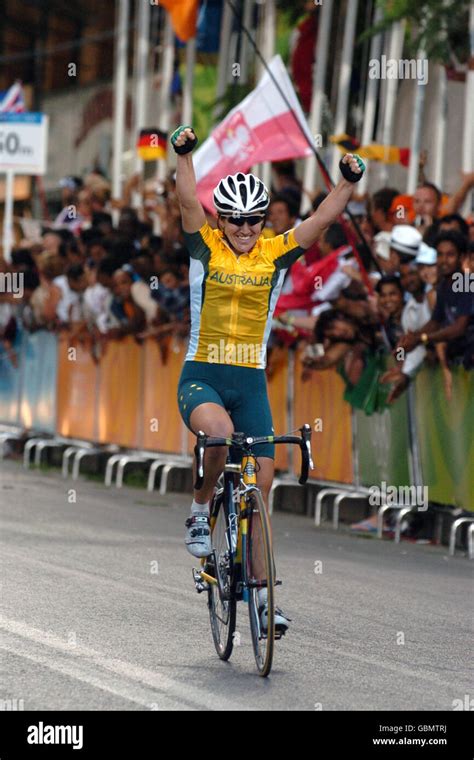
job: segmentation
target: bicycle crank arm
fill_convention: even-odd
[[[192,570],[193,579],[196,589],[198,593],[208,590],[208,584],[209,580],[216,582],[213,578],[202,571],[196,570],[194,567]]]

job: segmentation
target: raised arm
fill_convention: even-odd
[[[342,177],[337,185],[329,194],[314,213],[297,227],[294,232],[295,239],[299,246],[305,249],[309,247],[319,238],[323,231],[339,217],[344,210],[352,194],[354,185],[362,176],[365,166],[360,158],[352,154],[345,154],[341,163],[341,169],[350,179]]]
[[[191,152],[181,153],[177,154],[176,189],[180,205],[183,228],[185,232],[192,233],[198,231],[206,221],[204,210],[197,196],[195,175]],[[193,130],[189,127],[184,128],[180,127],[173,134],[171,139],[174,149],[186,147],[190,152],[196,143],[196,139]]]
[[[461,185],[455,193],[449,198],[443,211],[443,215],[447,215],[457,213],[458,209],[462,206],[468,194],[474,188],[474,172],[464,173]]]

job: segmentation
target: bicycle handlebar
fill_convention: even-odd
[[[199,431],[196,437],[196,444],[194,448],[194,453],[196,461],[196,478],[194,487],[197,491],[202,487],[204,476],[204,454],[206,448],[224,446],[232,446],[250,454],[253,445],[264,443],[285,444],[298,444],[302,453],[301,471],[298,483],[302,485],[306,483],[308,476],[309,468],[314,469],[311,450],[311,426],[305,423],[300,429],[301,436],[290,435],[254,437],[246,436],[242,433],[234,433],[229,437],[215,437],[207,436],[203,431]]]

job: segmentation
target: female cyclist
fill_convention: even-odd
[[[265,372],[265,350],[271,327],[273,313],[287,270],[343,211],[352,194],[353,184],[361,178],[365,167],[360,158],[346,153],[340,164],[343,177],[313,215],[294,228],[273,238],[264,238],[262,232],[270,199],[266,186],[255,175],[240,173],[227,176],[219,182],[214,192],[218,228],[214,229],[208,224],[196,191],[196,182],[191,153],[197,142],[193,129],[182,125],[170,137],[177,155],[176,189],[180,204],[185,244],[190,255],[191,331],[189,346],[178,387],[178,401],[181,415],[188,428],[195,433],[200,430],[211,436],[230,436],[234,430],[256,437],[273,435],[272,419],[267,394]],[[190,516],[186,523],[186,548],[196,557],[207,557],[211,551],[209,520],[209,506],[218,478],[224,467],[227,449],[211,448],[206,451],[204,484],[199,491],[195,491]],[[274,473],[274,445],[261,445],[258,458],[257,482],[267,504]],[[288,621],[278,609],[274,624],[286,630]],[[262,622],[264,626],[266,588],[259,591]]]

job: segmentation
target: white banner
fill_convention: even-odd
[[[16,174],[39,175],[45,174],[46,170],[47,144],[48,118],[44,113],[0,113],[0,173],[12,172]]]

